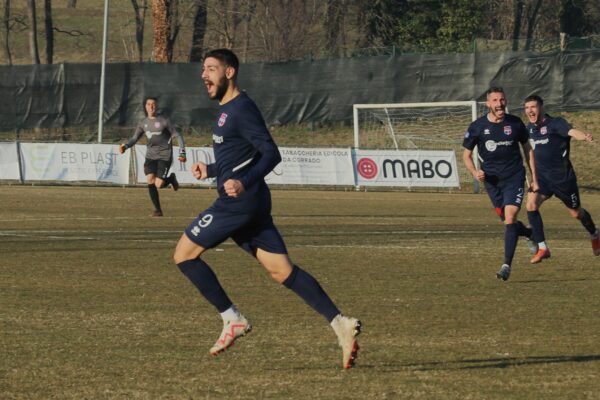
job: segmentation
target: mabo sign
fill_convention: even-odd
[[[414,187],[459,187],[459,181],[455,153],[451,151],[416,150],[412,151],[386,150],[355,150],[355,163],[356,183],[360,186],[391,186]]]

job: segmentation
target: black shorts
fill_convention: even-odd
[[[168,176],[169,170],[172,163],[172,159],[166,161],[164,160],[156,160],[146,159],[144,165],[144,174],[147,175],[154,174],[157,178],[165,180]]]
[[[210,207],[204,211],[186,228],[185,233],[190,240],[206,249],[214,248],[229,238],[233,239],[238,246],[255,256],[258,248],[262,249],[270,253],[287,254],[287,250],[284,242],[272,219],[271,210],[270,194],[268,190],[259,195],[256,202],[249,209],[241,211],[230,207],[224,202],[219,199]]]
[[[576,178],[574,175],[565,181],[556,183],[539,175],[538,177],[539,193],[549,198],[554,195],[559,199],[570,209],[577,209],[581,207],[579,192]]]
[[[525,174],[524,171],[518,173],[513,176],[493,183],[486,181],[485,184],[486,191],[498,215],[503,219],[504,213],[504,207],[508,205],[512,205],[520,208],[523,202],[525,178]]]

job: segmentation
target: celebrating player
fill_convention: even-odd
[[[130,140],[125,144],[119,145],[119,150],[121,154],[131,147],[145,134],[147,138],[147,146],[146,157],[144,165],[144,172],[147,178],[148,189],[154,208],[151,216],[156,217],[164,216],[162,210],[159,197],[158,188],[168,187],[169,183],[176,192],[179,187],[178,182],[174,173],[168,174],[172,161],[172,138],[176,136],[180,150],[178,160],[182,162],[186,162],[186,157],[185,146],[182,135],[178,132],[168,118],[157,114],[157,99],[153,97],[147,97],[144,101],[144,110],[146,117],[141,120]]]
[[[537,190],[529,190],[526,204],[529,220],[532,227],[534,241],[538,243],[539,249],[530,263],[538,263],[545,259],[550,257],[550,251],[545,241],[542,219],[539,210],[542,203],[554,195],[564,203],[572,217],[578,219],[590,235],[593,253],[596,257],[600,255],[600,234],[593,221],[591,216],[581,205],[578,187],[575,172],[569,158],[571,138],[582,141],[593,142],[592,135],[573,128],[565,119],[559,117],[554,118],[544,113],[544,107],[542,98],[536,95],[526,97],[524,104],[529,123],[527,127],[530,137],[534,144],[535,160],[539,186]]]
[[[200,257],[205,251],[218,245],[230,237],[241,247],[257,259],[267,270],[275,281],[282,284],[294,292],[316,311],[325,317],[337,335],[339,343],[343,351],[343,368],[352,368],[359,348],[356,337],[360,332],[361,323],[357,319],[343,316],[313,276],[290,261],[285,244],[272,219],[270,191],[263,178],[282,160],[278,148],[274,142],[256,105],[246,94],[238,89],[236,82],[239,66],[238,57],[229,49],[218,49],[207,53],[204,60],[202,78],[210,98],[220,102],[219,115],[213,129],[215,163],[207,164],[200,162],[193,165],[192,170],[196,179],[217,178],[218,197],[212,206],[202,212],[186,229],[176,247],[174,259],[180,269],[204,296],[221,314],[224,326],[220,336],[209,352],[215,356],[230,347],[236,339],[251,331],[251,324],[238,310],[225,292],[211,268]]]
[[[492,87],[487,91],[486,104],[488,108],[487,114],[472,122],[464,136],[463,145],[463,160],[467,169],[476,179],[485,184],[485,188],[498,215],[505,224],[504,251],[504,262],[496,276],[505,281],[510,277],[511,267],[519,236],[531,237],[532,230],[516,219],[523,201],[525,177],[525,171],[519,145],[522,145],[532,176],[532,187],[537,189],[537,182],[536,173],[532,150],[529,144],[526,128],[520,118],[506,113],[506,98],[503,89],[498,87]],[[473,149],[478,146],[478,157],[481,163],[481,169],[477,169],[472,159]]]

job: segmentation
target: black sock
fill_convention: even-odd
[[[195,286],[202,295],[221,313],[233,306],[231,301],[220,284],[216,276],[210,267],[204,261],[197,257],[196,259],[185,261],[177,265],[182,272]]]
[[[517,235],[520,236],[531,237],[532,233],[532,229],[531,228],[527,228],[521,221],[517,221],[516,223],[517,227]]]
[[[161,211],[158,189],[157,188],[154,184],[148,184],[148,188],[151,200],[154,206],[156,211]]]
[[[294,292],[316,311],[325,317],[330,323],[340,312],[315,278],[311,275],[297,266],[295,264],[291,273],[283,283],[286,287]]]
[[[527,212],[529,223],[531,224],[533,232],[531,236],[532,240],[538,243],[545,241],[545,238],[543,222],[539,209],[534,211],[529,211]]]
[[[510,265],[511,265],[513,259],[517,244],[518,239],[517,230],[517,223],[511,224],[505,224],[505,250],[504,263]]]
[[[591,235],[595,234],[596,230],[596,227],[593,221],[591,216],[585,209],[581,208],[580,209],[578,217],[584,227],[590,234]]]

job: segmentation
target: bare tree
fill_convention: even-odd
[[[179,19],[179,0],[169,0],[168,10],[167,17],[167,23],[169,24],[169,28],[167,38],[167,62],[171,63],[173,59],[173,53],[176,40],[180,31],[181,26],[181,22]]]
[[[3,25],[4,37],[4,41],[3,45],[5,57],[7,59],[8,65],[12,65],[12,57],[10,49],[9,37],[10,31],[10,16],[11,0],[5,0],[4,5]]]
[[[170,0],[152,0],[153,33],[154,32],[153,44],[154,58],[156,62],[163,63],[167,63],[168,61],[167,41],[170,34],[170,26],[168,18]]]
[[[524,5],[522,0],[514,0],[513,9],[513,19],[514,23],[513,28],[513,35],[512,39],[513,41],[512,50],[516,52],[519,48],[519,40],[521,27],[521,23]]]
[[[218,34],[219,43],[219,47],[233,48],[237,45],[238,28],[243,19],[242,15],[243,15],[242,5],[240,4],[240,0],[216,0],[214,4],[214,8],[220,25],[215,28]],[[242,0],[245,6],[250,2]]]
[[[189,57],[189,62],[198,62],[202,61],[204,49],[204,39],[207,27],[207,0],[196,0],[196,6],[197,6],[194,18],[192,37],[192,42]]]
[[[46,58],[47,64],[53,64],[53,58],[54,36],[53,30],[52,9],[51,0],[44,0],[45,20],[45,26],[46,48]]]
[[[339,52],[339,38],[341,35],[341,28],[344,17],[344,11],[346,8],[343,0],[327,0],[325,24],[325,31],[326,35],[325,42],[325,49],[330,56],[337,56]]]
[[[537,21],[537,17],[543,0],[536,0],[535,4],[533,7],[528,19],[527,28],[526,41],[525,50],[530,50],[531,45],[532,41],[533,35]]]
[[[40,64],[40,60],[38,48],[37,33],[36,10],[35,0],[28,0],[27,2],[29,14],[29,20],[30,24],[29,29],[29,34],[30,54],[33,64]]]
[[[144,29],[145,23],[145,19],[147,7],[147,0],[142,0],[140,5],[137,0],[131,0],[133,8],[135,13],[136,35],[136,43],[138,50],[138,61],[143,62]]]
[[[67,3],[67,8],[71,8],[72,9],[76,8],[76,4],[77,0],[68,0]]]
[[[262,58],[274,61],[287,61],[302,58],[312,54],[320,49],[322,45],[322,35],[319,29],[321,25],[320,23],[323,13],[323,3],[309,0],[259,0],[259,8],[257,12],[258,17],[256,21],[255,28],[262,43]]]
[[[172,62],[174,46],[180,30],[182,22],[179,18],[179,0],[152,0],[154,34],[154,57],[156,62],[168,63]],[[184,11],[183,16],[188,14]]]
[[[250,45],[251,27],[252,18],[256,10],[257,5],[255,0],[246,0],[246,5],[244,11],[244,40],[242,54],[242,61],[246,62],[248,58],[248,53]]]

